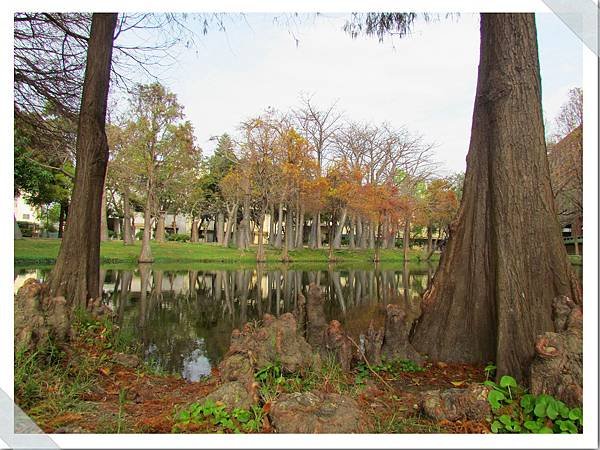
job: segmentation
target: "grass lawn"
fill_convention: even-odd
[[[256,248],[252,248],[246,251],[242,251],[235,248],[225,248],[213,243],[191,243],[169,242],[162,243],[152,242],[151,246],[153,255],[157,264],[172,263],[192,263],[196,264],[209,263],[213,266],[217,263],[230,264],[255,264],[256,256]],[[14,242],[14,264],[18,266],[47,265],[54,264],[60,245],[60,239],[25,238]],[[136,241],[134,245],[128,246],[123,245],[122,241],[110,241],[101,243],[101,263],[106,264],[112,264],[135,265],[141,249],[141,241]],[[328,249],[304,249],[290,250],[289,255],[294,265],[301,265],[305,263],[318,263],[326,265],[328,260]],[[357,250],[341,249],[335,251],[336,262],[358,264],[372,264],[373,250]],[[402,249],[389,250],[384,248],[379,255],[382,263],[395,263],[403,261]],[[267,264],[281,264],[280,260],[281,250],[272,248],[266,246]],[[418,262],[425,258],[425,250],[413,249],[409,255],[409,261]],[[440,255],[434,254],[432,259],[437,259]]]

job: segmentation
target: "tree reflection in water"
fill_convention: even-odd
[[[271,269],[264,266],[253,269],[167,271],[144,263],[135,270],[118,270],[104,268],[103,298],[113,309],[121,329],[139,345],[141,356],[162,370],[179,374],[186,379],[195,380],[210,373],[211,367],[217,364],[228,349],[231,331],[242,326],[245,322],[260,319],[264,313],[279,315],[284,313],[305,311],[300,320],[308,341],[316,341],[323,326],[333,319],[339,320],[347,332],[356,338],[369,327],[371,320],[378,326],[383,326],[386,303],[398,303],[404,305],[409,316],[415,318],[419,315],[419,298],[426,288],[434,269],[426,265],[385,269],[375,266],[372,270],[352,269],[338,269],[335,265],[319,271],[303,271],[286,268]],[[300,292],[306,299],[310,282],[319,283],[323,292],[323,303],[316,305],[300,305],[297,299]],[[44,278],[44,271],[25,271],[20,276]]]

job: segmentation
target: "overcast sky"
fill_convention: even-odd
[[[194,48],[181,53],[176,64],[163,74],[160,80],[176,93],[195,129],[199,145],[209,154],[215,145],[208,138],[227,132],[235,135],[239,123],[271,106],[283,110],[297,105],[300,92],[312,93],[317,104],[327,105],[336,100],[347,118],[375,123],[386,121],[395,126],[403,126],[437,144],[435,154],[441,174],[464,170],[469,141],[479,53],[479,15],[463,14],[459,18],[417,23],[410,37],[379,42],[375,37],[352,39],[341,30],[347,16],[327,14],[292,26],[274,23],[274,14],[246,14],[245,19],[227,20],[225,33],[213,30],[198,40]],[[582,85],[582,44],[558,18],[549,13],[537,15],[544,113],[550,123],[555,117],[570,88]]]

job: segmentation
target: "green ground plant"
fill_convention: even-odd
[[[191,424],[206,426],[210,430],[214,432],[236,433],[247,432],[259,432],[262,427],[264,413],[261,407],[254,405],[249,409],[235,408],[229,412],[226,408],[226,405],[219,404],[209,399],[201,403],[196,402],[175,413],[175,423],[172,430],[174,432],[179,432],[183,431]]]
[[[381,364],[368,367],[365,362],[361,361],[357,366],[355,370],[355,382],[358,384],[363,384],[365,380],[372,376],[374,372],[378,373],[383,372],[393,376],[397,375],[401,372],[421,372],[427,370],[411,360],[397,359],[387,360],[383,359]]]
[[[563,402],[545,394],[535,395],[528,393],[519,385],[513,377],[506,375],[500,378],[499,384],[489,380],[483,384],[491,388],[487,397],[492,409],[494,417],[491,426],[491,432],[496,433],[569,433],[574,434],[583,432],[583,416],[581,407],[570,408]]]

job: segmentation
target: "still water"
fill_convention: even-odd
[[[209,374],[212,367],[218,364],[228,349],[231,331],[249,321],[260,319],[264,313],[276,315],[294,311],[298,304],[298,293],[306,296],[310,282],[321,286],[325,297],[323,312],[327,321],[337,318],[354,338],[367,330],[371,321],[382,327],[385,314],[385,304],[401,303],[409,316],[416,318],[420,315],[420,298],[434,274],[435,266],[425,264],[416,266],[401,265],[398,269],[336,269],[314,271],[256,268],[231,270],[185,271],[169,271],[149,266],[131,270],[101,269],[103,299],[115,312],[117,321],[123,333],[139,345],[140,355],[149,363],[165,371],[179,374],[187,380],[194,381]],[[44,280],[49,270],[16,269],[15,290],[28,278],[33,277]]]

